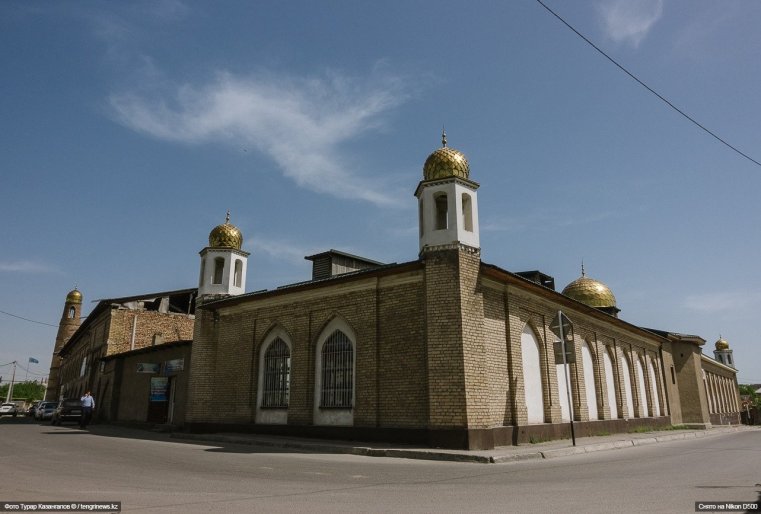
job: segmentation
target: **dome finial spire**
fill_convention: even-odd
[[[585,271],[584,262],[582,258],[581,265],[581,273],[582,277],[585,277]]]
[[[447,142],[445,128],[443,124],[442,127],[442,147],[446,147],[447,146]]]
[[[229,224],[230,218],[230,212],[228,208],[226,215],[225,224]]]

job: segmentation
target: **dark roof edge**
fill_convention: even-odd
[[[331,285],[375,276],[380,276],[422,268],[422,261],[416,260],[403,263],[392,263],[342,274],[323,279],[306,281],[284,286],[271,290],[258,291],[216,300],[197,306],[197,309],[205,309],[223,307],[239,304],[253,297],[262,298],[281,295],[292,292],[313,289],[327,284]]]
[[[495,265],[489,264],[482,261],[481,268],[486,274],[498,279],[505,279],[509,282],[534,290],[535,292],[561,304],[565,304],[592,316],[598,319],[620,325],[626,328],[650,337],[656,337],[665,341],[668,339],[654,332],[647,330],[616,317],[603,312],[564,295],[562,293],[542,285],[509,271],[503,269]]]
[[[371,264],[380,265],[384,265],[385,263],[377,261],[371,259],[356,255],[334,249],[330,249],[330,250],[304,257],[305,260],[310,260],[312,261],[323,256],[328,255],[336,255],[353,259],[367,263]]]

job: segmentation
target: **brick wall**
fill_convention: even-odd
[[[193,368],[191,372],[189,422],[250,424],[254,422],[261,346],[270,331],[276,327],[285,331],[291,343],[291,365],[288,425],[310,425],[313,421],[316,345],[325,327],[336,317],[343,319],[355,333],[355,403],[353,411],[354,427],[424,427],[427,419],[427,381],[424,340],[422,274],[416,271],[389,277],[377,277],[298,289],[252,298],[240,304],[220,307],[216,313],[205,309],[198,311],[193,349]],[[200,407],[214,402],[214,409]]]

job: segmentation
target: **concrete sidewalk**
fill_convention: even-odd
[[[504,463],[528,460],[548,459],[608,450],[619,449],[665,442],[708,437],[748,430],[761,431],[761,427],[753,427],[742,425],[718,426],[703,430],[671,430],[577,438],[575,448],[570,439],[515,446],[498,447],[492,450],[455,450],[428,448],[413,446],[301,438],[255,434],[230,433],[196,434],[177,432],[171,434],[170,438],[212,443],[247,445],[295,450],[313,453],[325,453],[348,454],[376,457],[385,457],[480,463]]]

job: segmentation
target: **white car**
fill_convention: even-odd
[[[37,407],[35,414],[35,419],[40,420],[47,420],[51,419],[54,412],[59,402],[43,401]]]
[[[17,415],[17,406],[13,403],[3,403],[0,407],[0,416],[11,415],[15,418]]]

